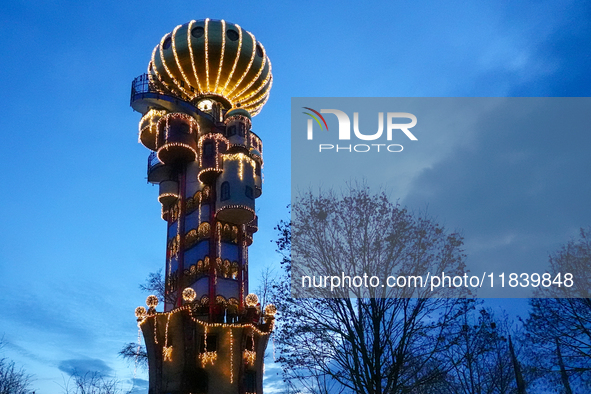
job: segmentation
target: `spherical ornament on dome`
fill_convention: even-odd
[[[226,113],[224,117],[226,120],[232,117],[237,117],[241,116],[246,118],[251,119],[251,115],[248,111],[243,108],[233,108]]]
[[[276,314],[277,310],[276,306],[273,304],[268,304],[264,309],[264,314],[269,316],[273,316]]]
[[[154,308],[159,304],[158,297],[154,295],[151,295],[147,297],[146,302],[147,306],[151,308]]]
[[[197,295],[194,289],[189,287],[188,287],[184,289],[182,293],[183,300],[186,302],[193,302],[195,299]]]
[[[142,318],[146,315],[146,311],[145,307],[141,306],[140,306],[135,309],[135,316],[138,318]]]
[[[245,302],[248,307],[254,307],[257,305],[258,301],[258,296],[252,292],[245,297]]]
[[[271,63],[262,44],[255,39],[254,35],[237,25],[225,21],[205,19],[190,22],[176,27],[173,31],[163,36],[160,42],[154,49],[148,69],[148,73],[155,88],[165,94],[169,94],[198,105],[205,99],[211,99],[220,103],[224,109],[240,107],[245,109],[253,116],[258,114],[267,101],[272,84],[272,70]]]

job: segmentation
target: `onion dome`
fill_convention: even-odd
[[[246,110],[242,108],[235,108],[230,110],[225,114],[225,118],[226,120],[231,117],[238,116],[242,116],[251,119],[251,117],[250,113]]]
[[[164,93],[185,98],[194,103],[206,98],[210,98],[221,103],[225,108],[242,107],[253,116],[259,113],[268,98],[272,82],[271,64],[262,44],[255,39],[254,35],[237,25],[223,21],[204,19],[177,26],[172,32],[165,35],[154,49],[148,69],[156,88]]]

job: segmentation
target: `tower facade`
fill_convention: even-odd
[[[261,139],[252,131],[252,117],[259,113],[268,98],[272,82],[271,64],[261,43],[249,32],[234,24],[206,19],[180,25],[164,36],[154,50],[146,73],[132,82],[131,107],[143,115],[139,125],[139,141],[152,151],[148,159],[148,182],[159,185],[158,199],[162,206],[162,218],[167,224],[164,312],[156,312],[158,297],[148,296],[148,308],[137,307],[136,315],[144,336],[149,360],[150,394],[171,393],[203,394],[208,393],[248,394],[262,393],[263,358],[269,335],[273,331],[275,307],[269,304],[261,311],[257,296],[248,292],[248,249],[257,230],[255,201],[262,193],[263,148]]]

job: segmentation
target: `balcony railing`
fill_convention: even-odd
[[[189,96],[182,94],[170,92],[164,92],[160,89],[157,88],[157,79],[153,75],[145,73],[137,77],[132,81],[130,101],[130,104],[134,102],[137,99],[142,98],[144,94],[148,93],[152,93],[160,95],[170,96],[174,98],[182,100],[186,102],[191,103],[191,99]],[[184,86],[184,81],[180,81],[181,87]],[[190,87],[191,91],[195,91],[193,87]]]
[[[147,170],[148,174],[157,166],[159,165],[163,165],[163,164],[159,159],[157,155],[157,152],[151,152],[148,158],[148,166]]]

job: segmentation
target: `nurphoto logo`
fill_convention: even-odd
[[[320,112],[308,107],[302,107],[311,112],[302,112],[310,117],[307,121],[307,140],[313,140],[314,136],[314,120],[321,130],[329,130],[325,117],[321,114],[333,114],[337,117],[338,125],[338,137],[339,141],[351,140],[351,122],[349,116],[343,111],[336,109],[320,109]],[[410,113],[402,112],[388,112],[386,126],[386,141],[392,141],[393,137],[395,131],[400,131],[412,141],[417,141],[417,137],[409,130],[418,124],[416,116]],[[370,144],[362,144],[353,145],[325,144],[319,144],[319,152],[325,151],[368,152],[372,150],[394,152],[402,152],[403,146],[399,144],[374,143]],[[378,112],[378,131],[372,134],[364,134],[359,129],[359,112],[353,112],[353,132],[356,138],[363,141],[376,141],[382,137],[384,130],[384,112]],[[411,122],[400,123],[400,119],[406,119]]]

